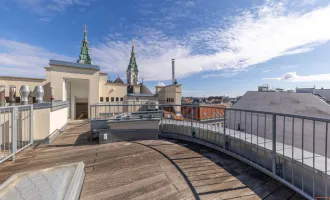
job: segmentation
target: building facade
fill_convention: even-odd
[[[19,97],[19,90],[22,85],[28,85],[33,92],[35,87],[39,85],[43,86],[45,92],[44,101],[50,101],[51,95],[51,86],[54,90],[54,101],[70,101],[69,114],[69,119],[76,119],[87,118],[89,115],[89,106],[98,103],[117,103],[131,101],[156,101],[160,103],[173,104],[181,104],[181,85],[176,84],[160,87],[156,86],[156,93],[152,93],[147,86],[139,82],[139,73],[134,50],[134,43],[132,47],[131,55],[128,67],[126,71],[127,77],[127,83],[123,82],[119,76],[113,81],[110,81],[107,73],[101,72],[99,66],[93,64],[89,53],[87,35],[87,28],[85,27],[81,50],[79,57],[76,63],[72,62],[53,60],[49,60],[49,66],[45,67],[46,75],[46,79],[17,77],[0,76],[0,86],[5,86],[6,89],[5,96],[9,97],[9,86],[16,86],[16,96]],[[34,96],[32,91],[29,99],[29,103],[34,103]],[[179,115],[181,108],[177,108],[176,110]],[[19,103],[19,99],[17,99],[16,103]]]

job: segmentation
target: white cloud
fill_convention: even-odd
[[[15,0],[20,6],[29,10],[37,14],[38,15],[42,16],[40,19],[41,21],[46,23],[50,21],[55,15],[57,13],[66,11],[68,7],[75,5],[82,6],[89,6],[91,0]],[[79,8],[82,9],[84,8]]]
[[[330,27],[327,22],[330,17],[330,5],[325,7],[312,9],[305,12],[301,11],[297,12],[288,9],[287,1],[275,1],[269,0],[263,5],[241,11],[238,15],[232,16],[225,26],[220,16],[214,15],[213,18],[218,17],[218,23],[207,28],[190,30],[188,34],[183,34],[179,37],[175,37],[166,33],[166,29],[163,24],[163,31],[155,28],[145,28],[136,24],[130,31],[134,33],[136,55],[141,77],[147,80],[165,81],[171,79],[171,59],[176,58],[176,75],[178,79],[202,72],[213,72],[217,70],[224,70],[229,73],[242,71],[280,56],[304,53],[312,50],[317,46],[330,40]],[[100,65],[103,71],[124,75],[129,61],[131,46],[126,37],[121,34],[115,32],[110,34],[105,42],[94,44],[90,40],[91,55],[94,63]],[[10,48],[6,46],[7,50],[0,54],[0,64],[21,68],[28,66],[40,67],[46,65],[50,58],[58,57],[67,60],[75,61],[76,58],[69,58],[49,51],[45,49],[22,43],[15,43],[14,41],[2,40],[0,47],[9,42],[11,46],[19,45],[32,50],[19,52],[21,48]],[[59,12],[74,4],[82,4],[82,1],[70,0],[52,0],[51,3],[58,3],[58,9],[50,8]],[[46,3],[42,0],[35,0],[31,1],[20,0],[30,6],[36,5],[33,9],[44,11]],[[224,76],[220,72],[218,76]],[[217,76],[210,74],[205,76]]]
[[[298,82],[303,82],[326,81],[330,81],[330,74],[321,74],[309,75],[301,76],[296,74],[298,73],[294,72],[288,72],[286,73],[280,77],[270,78],[264,78],[262,79],[275,80],[283,81]]]
[[[291,65],[282,65],[284,66],[279,66],[280,69],[291,69],[296,68],[299,66]]]
[[[232,77],[238,74],[236,73],[238,72],[231,72],[227,73],[221,73],[207,74],[202,76],[203,78],[216,77],[222,76],[223,77]]]
[[[51,52],[43,48],[23,43],[4,39],[0,39],[0,49],[3,51],[0,51],[0,65],[1,75],[21,76],[36,77],[45,77],[45,72],[44,67],[48,65],[49,59],[56,59],[68,61],[72,61],[74,59],[69,57]]]
[[[201,69],[204,71],[221,70],[240,70],[248,68],[257,64],[263,63],[280,56],[304,53],[312,50],[317,46],[330,40],[330,26],[327,26],[330,15],[330,4],[326,7],[314,9],[304,13],[298,12],[290,12],[283,1],[278,2],[272,1],[268,1],[264,5],[256,7],[250,10],[244,10],[230,21],[230,25],[223,28],[217,28],[217,24],[213,27],[206,29],[194,31],[192,33],[180,38],[170,37],[160,30],[154,29],[137,27],[133,32],[137,32],[136,41],[136,50],[137,60],[140,70],[146,80],[169,80],[171,77],[171,58],[176,58],[176,73],[178,78],[182,78],[193,74],[200,73]],[[93,45],[92,51],[92,55],[95,61],[107,70],[119,73],[124,71],[128,63],[130,48],[129,41],[114,39],[102,44]]]
[[[160,86],[161,87],[165,86],[165,83],[161,82],[158,82],[156,86]]]

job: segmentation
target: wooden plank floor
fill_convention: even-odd
[[[99,145],[96,141],[87,141],[89,124],[85,122],[79,124],[69,125],[63,134],[52,143],[48,145],[44,144],[31,147],[18,154],[15,162],[10,161],[0,164],[0,184],[15,173],[46,168],[54,166],[84,161],[86,174],[81,195],[81,200],[96,199],[172,199],[245,199],[304,199],[293,191],[262,173],[235,159],[200,145],[171,140],[154,140],[116,143]]]

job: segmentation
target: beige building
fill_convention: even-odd
[[[168,86],[156,86],[156,93],[154,94],[142,83],[138,83],[138,69],[135,56],[134,47],[134,43],[132,46],[131,58],[126,72],[127,76],[127,83],[123,82],[119,77],[113,81],[109,81],[107,73],[101,72],[99,66],[93,65],[88,49],[87,32],[85,29],[83,43],[80,55],[77,63],[64,61],[54,60],[49,60],[49,66],[45,67],[46,75],[46,79],[0,76],[0,85],[5,86],[6,90],[5,95],[8,102],[9,90],[9,86],[16,86],[16,103],[20,103],[19,90],[22,85],[28,85],[33,92],[35,86],[42,85],[45,92],[44,101],[50,101],[50,91],[51,85],[54,89],[54,101],[70,101],[68,118],[75,119],[87,118],[89,115],[89,106],[98,103],[109,103],[133,101],[157,101],[161,104],[181,104],[181,85],[174,83]],[[32,92],[28,103],[34,103],[34,97]],[[180,113],[179,107],[176,111]]]

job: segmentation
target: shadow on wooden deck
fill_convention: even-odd
[[[305,199],[298,194],[285,186],[259,171],[249,166],[242,162],[207,147],[197,144],[184,141],[172,140],[170,141],[190,150],[198,155],[178,157],[177,152],[169,153],[168,150],[169,144],[146,144],[137,141],[133,143],[147,147],[160,154],[165,158],[173,165],[183,178],[191,191],[193,195],[193,199],[199,200],[202,199],[262,199]],[[215,174],[213,170],[215,165],[214,164],[225,170],[223,175]],[[202,158],[212,162],[211,164],[205,161],[205,166],[199,168],[199,163],[197,160]],[[191,166],[187,167],[181,164],[186,162],[192,161]],[[195,174],[198,174],[199,178],[195,179]],[[194,165],[194,159],[196,163],[196,168]],[[211,170],[209,172],[208,166]]]
[[[80,199],[136,199],[169,199],[173,200],[178,199],[251,199],[304,199],[293,191],[259,171],[231,157],[201,145],[177,140],[143,140],[131,142],[121,142],[99,145],[97,141],[91,141],[87,140],[89,132],[89,123],[82,123],[69,126],[52,144],[42,144],[33,148],[29,148],[18,154],[15,162],[10,161],[0,164],[0,184],[12,175],[21,172],[42,169],[55,166],[84,161],[86,174]]]

